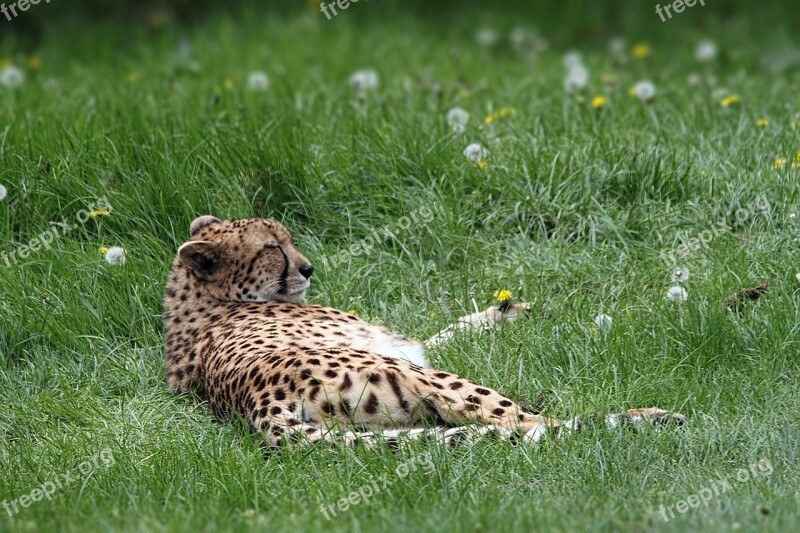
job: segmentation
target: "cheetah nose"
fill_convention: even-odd
[[[313,273],[314,269],[312,265],[309,263],[307,263],[300,266],[299,269],[300,274],[304,276],[307,279],[309,279]]]

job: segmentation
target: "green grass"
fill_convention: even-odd
[[[0,182],[9,192],[0,205],[2,252],[11,255],[52,226],[105,197],[113,208],[112,216],[94,218],[9,266],[0,260],[0,499],[12,501],[68,474],[106,449],[114,459],[11,517],[0,508],[0,530],[361,530],[708,530],[789,531],[798,528],[800,435],[798,262],[800,171],[790,166],[800,146],[800,74],[796,66],[775,72],[791,39],[790,17],[766,8],[732,18],[689,11],[663,25],[648,8],[639,20],[626,11],[621,26],[628,43],[624,65],[613,61],[606,45],[613,32],[575,8],[559,17],[475,9],[425,15],[358,3],[332,21],[303,10],[222,12],[183,26],[170,19],[158,30],[116,18],[85,26],[70,18],[44,23],[43,41],[31,51],[9,37],[2,52],[19,65],[32,52],[42,63],[17,90],[0,87]],[[549,415],[561,417],[654,405],[681,411],[692,419],[685,431],[588,431],[570,440],[546,442],[537,448],[488,442],[454,452],[418,442],[399,452],[313,449],[266,452],[243,426],[216,422],[197,398],[170,395],[162,374],[161,297],[171,259],[195,216],[208,213],[222,217],[271,216],[291,228],[298,246],[317,266],[309,301],[345,309],[410,336],[425,338],[464,313],[491,305],[493,291],[505,288],[534,305],[534,319],[497,333],[462,337],[430,356],[435,365],[533,403],[543,394]],[[672,268],[659,256],[722,221],[731,227],[679,262],[690,269],[687,303],[666,302]],[[474,44],[473,31],[485,25],[502,31],[536,23],[551,43],[537,55],[516,51],[505,42],[489,49]],[[377,244],[374,251],[322,269],[323,261],[385,226],[396,231],[400,218],[426,205],[436,215]],[[564,94],[562,54],[579,49],[593,77],[583,95]],[[321,510],[385,475],[392,486],[328,521]],[[658,512],[720,481],[729,480],[731,488],[666,523]],[[720,303],[732,291],[757,284],[769,277],[769,294],[733,316]],[[348,87],[348,76],[360,67],[378,70],[381,87],[361,100]],[[695,63],[693,47],[704,36],[717,40],[721,56],[708,66]],[[456,105],[472,114],[465,135],[451,136],[443,116]],[[627,89],[640,79],[653,79],[659,93],[650,106],[628,96]],[[480,142],[492,152],[481,171],[461,155],[469,142]],[[124,266],[107,265],[98,248],[118,245],[127,251]],[[251,70],[266,70],[272,83],[266,92],[247,91]],[[739,483],[737,471],[767,460],[772,472]],[[630,60],[630,46],[649,39],[654,52],[646,60]],[[517,114],[486,126],[482,118],[505,106]],[[614,317],[606,335],[591,326],[600,311]],[[608,96],[607,107],[595,111],[588,102],[598,93]],[[719,99],[735,92],[742,102],[723,108]],[[617,89],[604,88],[602,73],[614,75]],[[704,77],[698,88],[685,81],[692,71]],[[747,220],[734,224],[739,208],[749,209]],[[416,464],[405,477],[395,473],[402,464]],[[182,40],[192,44],[191,56],[180,54]]]

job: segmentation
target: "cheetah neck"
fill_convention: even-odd
[[[193,382],[197,381],[203,355],[214,339],[214,325],[220,321],[231,312],[231,305],[214,298],[201,289],[198,283],[183,266],[174,265],[165,293],[163,318],[166,344],[166,371],[169,384],[176,391],[186,391]]]

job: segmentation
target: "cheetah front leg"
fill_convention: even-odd
[[[446,327],[423,343],[425,347],[433,347],[450,341],[458,332],[472,330],[477,331],[501,328],[503,324],[511,323],[522,317],[528,318],[530,314],[530,303],[513,303],[509,301],[498,306],[494,306],[482,311],[463,316],[454,323]]]

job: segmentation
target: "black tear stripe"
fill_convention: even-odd
[[[411,408],[409,402],[405,398],[402,393],[398,380],[397,375],[393,372],[387,372],[386,376],[391,388],[393,393],[395,394],[402,409],[407,413],[411,413]]]
[[[277,245],[277,248],[280,252],[284,260],[284,267],[281,274],[280,279],[279,287],[280,287],[278,292],[285,293],[287,289],[286,281],[287,281],[289,266],[289,261],[287,256],[281,247]]]

